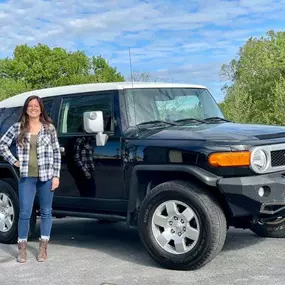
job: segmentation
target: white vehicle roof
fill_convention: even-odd
[[[87,92],[101,91],[112,90],[118,90],[134,88],[206,88],[206,87],[199,85],[184,84],[174,83],[163,83],[139,82],[117,82],[115,83],[96,83],[76,85],[63,86],[43,89],[30,91],[28,92],[22,93],[6,99],[0,102],[0,108],[6,108],[23,106],[25,101],[28,97],[32,95],[36,95],[42,98],[56,96],[60,95],[75,94]]]

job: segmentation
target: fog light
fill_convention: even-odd
[[[265,192],[264,188],[262,187],[260,187],[258,191],[259,196],[262,197],[264,196]]]

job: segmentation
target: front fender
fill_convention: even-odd
[[[217,181],[221,178],[199,167],[190,165],[138,165],[133,168],[130,184],[129,197],[128,203],[127,222],[130,226],[131,225],[137,222],[133,220],[133,219],[138,209],[139,205],[139,201],[138,199],[139,195],[138,184],[139,184],[138,177],[138,171],[160,171],[171,172],[175,171],[176,172],[187,173],[193,176],[199,180],[203,183],[209,186],[216,187],[217,185]]]

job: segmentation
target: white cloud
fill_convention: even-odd
[[[147,1],[133,0],[70,0],[66,1],[24,0],[10,0],[0,4],[0,57],[11,55],[16,45],[25,43],[32,45],[43,43],[52,46],[61,46],[69,50],[84,49],[90,55],[101,55],[105,57],[128,77],[128,66],[129,58],[128,47],[131,47],[133,62],[137,69],[152,72],[162,76],[166,76],[189,82],[193,80],[204,82],[212,82],[216,87],[219,81],[218,72],[221,64],[227,62],[234,57],[239,47],[251,36],[263,35],[268,30],[278,27],[277,19],[283,19],[285,12],[285,0],[237,0],[233,1],[219,0],[182,1],[166,0]]]

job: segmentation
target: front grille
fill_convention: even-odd
[[[271,166],[273,167],[284,166],[285,164],[285,150],[283,149],[281,150],[279,150],[271,151]]]
[[[270,155],[269,160],[269,162],[264,169],[257,168],[255,164],[251,165],[252,170],[257,173],[261,174],[277,172],[281,171],[285,171],[285,143],[280,143],[278,144],[264,145],[252,147],[251,150],[252,155],[255,155],[257,151],[261,150],[265,152],[266,154]]]

